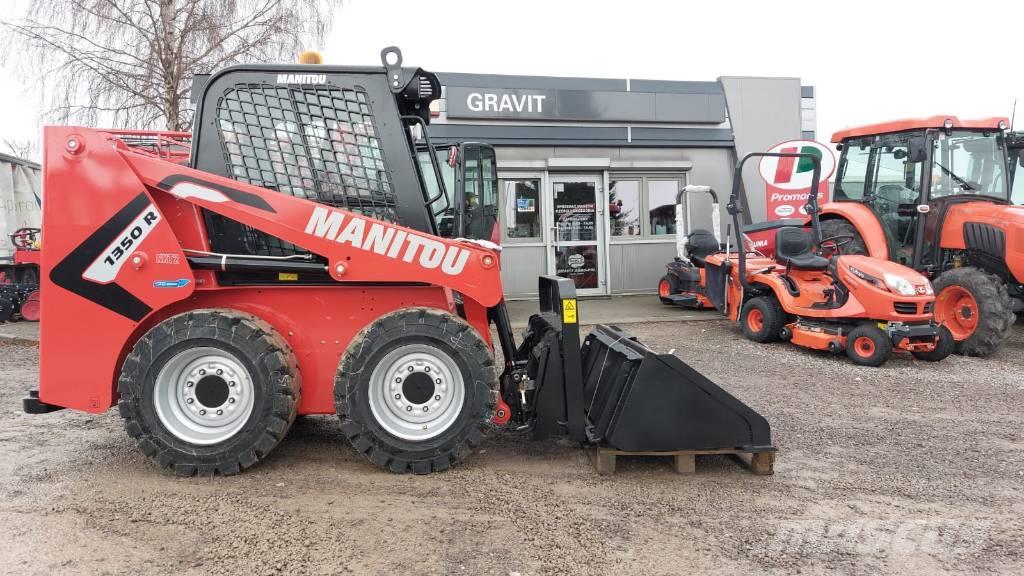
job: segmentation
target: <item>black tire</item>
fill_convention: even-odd
[[[840,248],[843,255],[867,255],[868,253],[865,242],[856,228],[852,223],[842,218],[823,220],[821,223],[821,230],[822,238],[826,238],[838,236],[852,236],[853,240]]]
[[[887,334],[873,324],[860,324],[848,334],[846,344],[846,354],[853,362],[859,365],[874,367],[880,366],[888,360],[892,352],[892,344]],[[870,340],[870,348],[862,347],[863,338]]]
[[[958,354],[983,357],[995,352],[1005,342],[1016,319],[1006,285],[996,276],[974,267],[962,267],[948,270],[939,275],[934,282],[936,321],[947,321],[943,314],[941,298],[944,290],[952,286],[961,288],[970,294],[978,305],[978,320],[973,333],[965,339],[956,342],[954,350]]]
[[[740,316],[740,322],[745,336],[752,341],[763,343],[773,342],[781,339],[782,330],[785,326],[787,318],[775,296],[758,296],[750,299],[743,306]],[[760,316],[759,321],[751,322],[758,315]]]
[[[445,470],[465,459],[481,441],[495,410],[497,381],[492,353],[489,347],[472,327],[462,319],[440,310],[428,308],[410,308],[393,312],[379,318],[354,338],[341,361],[335,381],[335,401],[343,432],[353,447],[376,465],[394,472],[423,474]],[[374,415],[370,397],[375,369],[389,359],[389,355],[407,346],[417,346],[446,357],[455,364],[463,384],[463,399],[461,407],[449,425],[436,436],[422,439],[406,439],[389,432]]]
[[[670,294],[678,294],[680,290],[678,278],[671,274],[667,274],[660,279],[658,288],[659,292],[659,298],[661,302],[666,305],[674,305],[673,301],[667,298],[661,297],[663,285],[667,284]]]
[[[137,342],[124,362],[118,383],[120,398],[118,406],[129,436],[135,439],[140,450],[160,467],[184,476],[233,475],[264,459],[285,436],[295,418],[301,390],[301,381],[295,357],[287,343],[266,323],[251,315],[228,310],[198,310],[168,318],[151,329]],[[224,440],[211,444],[189,442],[176,435],[161,421],[156,404],[156,379],[169,361],[200,349],[229,353],[245,369],[252,408],[240,428]]]
[[[950,331],[945,326],[939,326],[938,333],[938,340],[934,350],[927,352],[913,351],[912,354],[917,359],[930,362],[937,362],[946,358],[954,351],[955,341]]]

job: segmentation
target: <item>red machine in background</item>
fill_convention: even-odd
[[[0,323],[18,318],[29,321],[38,321],[40,316],[39,268],[40,260],[40,228],[19,228],[9,235],[10,241],[15,250],[10,263],[0,266]]]

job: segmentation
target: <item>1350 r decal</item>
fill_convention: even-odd
[[[133,247],[141,243],[161,219],[154,205],[150,203],[99,256],[83,273],[83,278],[102,284],[113,282],[124,263],[126,255],[130,253]]]
[[[99,264],[109,267],[104,259],[112,253],[114,246],[119,246],[126,233],[130,239],[136,223],[145,223],[147,213],[154,207],[146,192],[142,192],[100,226],[51,270],[50,277],[54,284],[134,321],[142,320],[151,310],[149,306],[115,282],[99,283],[85,279],[88,270],[96,266],[96,276],[102,276],[110,273],[101,274]],[[137,245],[141,238],[132,238]]]

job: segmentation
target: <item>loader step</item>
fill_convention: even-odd
[[[774,471],[774,463],[776,450],[772,449],[760,451],[747,451],[739,449],[656,451],[635,452],[619,450],[606,446],[597,446],[594,461],[597,472],[602,475],[611,475],[615,473],[618,456],[637,456],[670,457],[674,459],[673,464],[675,471],[680,474],[694,474],[696,469],[696,457],[710,455],[729,455],[756,475],[772,475]]]

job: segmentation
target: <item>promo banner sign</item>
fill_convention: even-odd
[[[769,221],[787,219],[802,219],[807,216],[805,207],[812,184],[813,174],[813,163],[810,159],[789,157],[785,158],[765,156],[760,160],[759,173],[766,184],[765,195],[766,219]],[[781,143],[771,148],[768,152],[810,154],[818,158],[821,166],[820,183],[818,191],[818,203],[828,202],[828,180],[837,165],[832,151],[825,145],[811,140],[793,140]],[[769,256],[774,254],[775,229],[747,233],[757,250]]]
[[[760,160],[759,172],[766,183],[766,214],[768,220],[806,217],[805,207],[812,183],[813,163],[810,159],[789,157],[765,157]],[[794,153],[815,155],[819,160],[821,168],[818,201],[820,205],[828,201],[828,180],[836,168],[835,156],[828,147],[818,142],[807,140],[794,140],[781,143],[770,149],[770,153]]]

